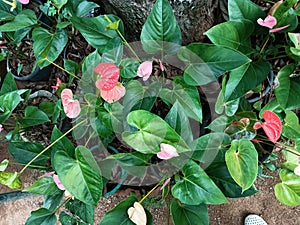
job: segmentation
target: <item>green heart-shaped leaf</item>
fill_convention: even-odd
[[[228,202],[226,198],[220,190],[204,171],[198,164],[191,160],[182,168],[182,172],[184,176],[182,180],[179,181],[173,186],[172,191],[173,196],[181,201],[182,203],[190,205],[198,205],[202,203],[209,204],[219,204]]]
[[[143,48],[146,52],[151,53],[155,53],[158,51],[165,52],[168,54],[176,53],[176,52],[181,44],[181,32],[177,22],[170,4],[168,0],[157,0],[154,5],[142,29],[141,36],[140,38],[142,43]]]
[[[30,216],[27,220],[25,224],[26,225],[56,225],[56,220],[55,211],[52,211],[48,209],[44,208],[41,208],[37,210],[31,212]]]
[[[76,159],[71,158],[66,152],[61,151],[57,151],[54,156],[53,162],[60,180],[64,186],[74,197],[87,204],[97,205],[99,199],[102,193],[102,180],[101,173],[98,166],[89,150],[82,146],[78,146],[75,150]]]
[[[232,141],[230,149],[226,152],[225,156],[226,164],[230,173],[232,177],[239,186],[242,187],[242,192],[250,188],[253,184],[256,178],[258,170],[258,154],[253,144],[249,140],[245,139],[238,140],[234,140]]]

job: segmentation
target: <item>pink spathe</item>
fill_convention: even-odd
[[[97,80],[95,84],[98,89],[102,91],[108,91],[114,88],[116,85],[118,81],[120,75],[120,71],[118,67],[113,63],[100,63],[94,70],[94,72],[100,75],[100,78]]]
[[[22,4],[28,4],[29,2],[29,0],[17,0]]]
[[[118,84],[112,89],[107,91],[103,90],[101,90],[100,94],[101,96],[106,102],[111,103],[112,103],[119,100],[125,95],[126,91],[125,87],[120,83],[116,83]]]
[[[276,18],[270,15],[268,15],[263,21],[260,17],[257,21],[258,24],[265,27],[272,28],[277,24],[277,22]]]
[[[79,101],[73,99],[73,94],[71,90],[69,89],[64,89],[61,94],[62,104],[63,104],[64,112],[65,112],[67,117],[71,118],[75,118],[79,115],[81,110]]]
[[[161,143],[160,146],[161,151],[157,153],[157,157],[161,159],[167,160],[173,158],[173,157],[177,157],[180,155],[177,152],[176,148],[171,145],[163,143]]]
[[[141,76],[145,82],[149,78],[152,73],[153,68],[152,65],[152,61],[146,61],[144,62],[138,67],[137,74],[140,78]]]

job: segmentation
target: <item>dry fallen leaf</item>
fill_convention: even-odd
[[[130,220],[137,225],[146,225],[147,223],[147,219],[145,211],[143,207],[140,203],[136,202],[135,202],[133,207],[130,207],[127,211],[128,215]]]

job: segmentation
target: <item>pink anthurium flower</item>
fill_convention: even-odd
[[[22,4],[28,4],[29,2],[29,0],[17,0]]]
[[[0,132],[4,131],[3,130],[3,126],[4,125],[0,124]]]
[[[55,183],[59,189],[64,191],[65,190],[66,190],[62,183],[60,181],[58,175],[54,174],[53,177],[53,179]]]
[[[270,28],[269,32],[272,33],[274,33],[284,29],[290,26],[288,25],[272,29],[277,23],[277,21],[275,17],[270,15],[268,15],[263,21],[260,17],[257,21],[258,24],[265,27]]]
[[[177,152],[176,148],[171,145],[163,143],[161,143],[160,146],[161,151],[157,153],[157,157],[161,159],[167,160],[173,158],[173,157],[177,157],[180,155]]]
[[[63,104],[64,112],[66,113],[67,117],[71,118],[75,118],[79,115],[81,110],[79,101],[73,99],[73,94],[71,90],[69,89],[64,89],[61,94],[62,104]]]
[[[114,88],[118,82],[119,77],[120,75],[120,71],[118,67],[113,63],[107,62],[103,63],[100,63],[94,70],[94,72],[100,75],[100,77],[96,82],[95,84],[98,89],[101,90],[108,91]]]
[[[112,103],[119,100],[120,99],[125,95],[126,91],[125,87],[120,83],[116,83],[118,84],[112,89],[107,91],[103,90],[101,90],[100,94],[103,99],[109,103]]]
[[[138,76],[143,78],[144,82],[145,81],[149,78],[152,73],[152,69],[153,69],[152,65],[152,61],[147,61],[143,62],[138,68],[137,73]]]
[[[279,117],[274,113],[268,110],[266,110],[262,115],[262,116],[265,121],[266,122],[260,123],[261,122],[256,122],[253,127],[256,130],[260,128],[262,128],[269,139],[271,141],[274,143],[276,143],[276,142],[280,137],[282,129],[282,124]]]
[[[260,18],[257,21],[258,24],[265,27],[272,28],[277,24],[277,22],[276,18],[270,15],[268,15],[264,20]]]
[[[57,90],[62,82],[61,81],[58,77],[56,80],[56,85],[55,86],[51,86],[52,88]]]

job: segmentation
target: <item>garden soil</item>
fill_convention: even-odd
[[[256,195],[240,199],[229,199],[230,204],[214,205],[209,206],[210,225],[243,225],[243,221],[245,216],[252,213],[260,215],[266,220],[269,225],[300,225],[300,207],[288,207],[283,205],[276,200],[273,189],[276,183],[279,182],[278,179],[257,179],[256,186],[259,191]],[[43,198],[36,196],[32,196],[17,200],[0,203],[0,225],[24,225],[27,218],[32,210],[35,210],[42,206]],[[99,224],[105,212],[111,209],[120,201],[126,198],[126,194],[131,190],[126,190],[117,193],[109,197],[100,200],[95,213],[95,224]],[[168,225],[167,219],[168,211],[164,208],[155,208],[151,211],[155,221],[155,225]],[[33,170],[29,170],[21,177],[24,187],[26,187],[33,183],[42,173]],[[7,149],[7,144],[0,143],[0,161],[6,158],[10,158]],[[0,193],[10,192],[11,190],[0,184]],[[19,171],[20,167],[14,165],[9,167],[9,171]]]

